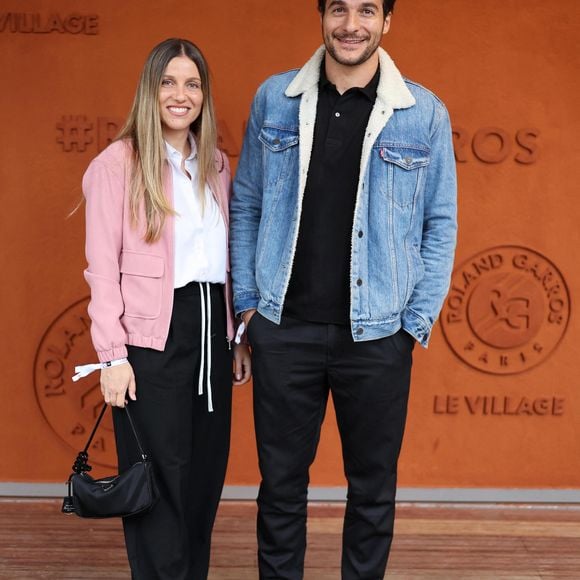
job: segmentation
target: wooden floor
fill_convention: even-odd
[[[580,506],[537,507],[515,506],[492,507],[404,504],[398,507],[395,539],[386,578],[401,580],[463,579],[494,580],[498,579],[529,580],[564,578],[580,580]],[[0,579],[129,579],[120,524],[117,520],[90,521],[60,514],[60,502],[49,500],[44,501],[2,500],[0,504]],[[222,502],[216,524],[210,580],[244,580],[257,578],[255,548],[255,505],[247,502]],[[305,580],[339,580],[340,540],[343,504],[315,504],[309,510],[309,548],[306,565]]]

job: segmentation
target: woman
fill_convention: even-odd
[[[82,181],[86,204],[86,251],[88,266],[84,274],[91,288],[90,314],[92,339],[101,364],[101,389],[106,403],[112,404],[120,471],[127,469],[139,457],[122,408],[130,398],[131,413],[154,465],[160,498],[148,514],[124,519],[125,538],[132,575],[136,579],[204,580],[208,573],[211,533],[224,480],[229,446],[231,407],[233,325],[230,290],[227,231],[230,172],[227,158],[216,148],[217,134],[207,63],[198,48],[187,40],[168,39],[154,48],[144,66],[130,115],[117,140],[92,161]],[[249,353],[245,345],[233,345],[235,384],[247,383],[251,373]]]

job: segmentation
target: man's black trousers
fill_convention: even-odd
[[[297,580],[303,577],[306,536],[307,492],[310,466],[315,457],[329,392],[332,394],[342,445],[344,468],[348,483],[348,496],[343,531],[342,580],[383,580],[393,534],[397,465],[406,417],[414,339],[402,330],[388,338],[354,343],[348,326],[307,322],[284,317],[279,326],[256,313],[249,322],[248,335],[253,349],[254,415],[262,480],[258,498],[258,532],[260,579]]]

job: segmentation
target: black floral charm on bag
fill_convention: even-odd
[[[93,469],[88,463],[88,449],[108,405],[104,404],[96,423],[83,451],[79,452],[72,468],[73,472],[68,479],[68,495],[63,499],[62,512],[66,514],[74,514],[86,518],[128,517],[146,512],[155,504],[158,496],[157,488],[154,477],[152,463],[144,452],[127,406],[124,408],[136,441],[142,459],[136,462],[128,469],[120,474],[99,479],[94,479],[87,473]]]

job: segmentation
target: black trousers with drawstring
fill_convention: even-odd
[[[130,403],[130,409],[145,449],[152,459],[160,494],[159,500],[149,513],[123,520],[127,551],[133,580],[205,580],[208,574],[211,534],[225,476],[230,437],[232,377],[232,355],[226,340],[226,318],[223,285],[210,284],[211,304],[211,390],[214,412],[208,412],[208,394],[205,380],[202,395],[197,394],[202,347],[201,325],[202,303],[199,283],[194,282],[175,291],[173,311],[167,344],[163,352],[141,347],[128,347],[128,358],[135,372],[138,400]],[[114,422],[120,471],[126,469],[139,457],[124,410],[115,408]],[[204,365],[207,370],[208,356],[206,343]]]

